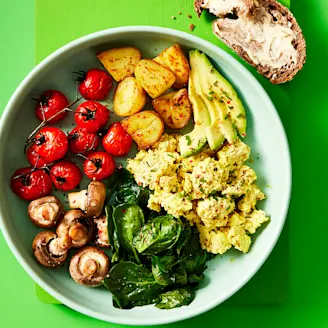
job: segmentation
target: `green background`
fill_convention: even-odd
[[[277,284],[276,276],[284,277],[289,263],[288,285],[289,291],[285,301],[278,305],[270,306],[257,306],[224,304],[209,312],[193,319],[171,325],[175,327],[196,327],[205,323],[223,327],[293,327],[328,327],[327,300],[327,240],[328,222],[326,218],[325,200],[327,177],[325,172],[328,146],[327,120],[328,100],[327,67],[325,57],[327,53],[328,11],[326,0],[293,0],[292,10],[303,29],[307,42],[307,51],[308,57],[306,66],[293,82],[275,89],[269,88],[270,95],[280,103],[278,110],[285,126],[290,142],[293,165],[293,191],[291,205],[286,228],[273,255],[275,267],[266,265],[261,272],[261,282],[270,290],[275,290],[272,286]],[[76,1],[53,0],[51,7],[43,5],[46,0],[39,0],[38,14],[40,18],[36,37],[37,61],[63,44],[81,35],[112,26],[119,26],[123,20],[129,25],[138,24],[149,24],[174,27],[186,31],[191,22],[185,15],[192,12],[187,0],[127,0],[123,1],[101,0],[84,0]],[[40,302],[35,295],[34,284],[17,262],[0,236],[1,265],[0,270],[0,327],[64,327],[108,327],[113,325],[91,319],[60,305],[51,305]],[[2,15],[0,22],[0,37],[2,48],[0,53],[1,85],[0,110],[4,107],[13,91],[35,63],[34,38],[35,13],[33,0],[13,1],[0,1],[0,11]],[[196,27],[194,33],[216,42],[218,41],[210,35],[208,23],[204,19],[200,22],[193,17]],[[283,106],[281,102],[287,92],[291,100],[291,105]],[[155,11],[148,7],[149,2],[158,7]],[[253,298],[252,289],[248,288],[249,298]],[[178,17],[178,8],[185,14]],[[278,286],[277,290],[285,290],[285,287]],[[248,293],[243,295],[246,304]],[[256,277],[250,284],[257,284]],[[176,20],[171,19],[172,15],[177,16]],[[285,285],[285,279],[280,282]],[[42,49],[38,48],[42,42]]]

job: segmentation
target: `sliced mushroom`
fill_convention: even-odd
[[[96,223],[97,231],[97,237],[96,241],[95,241],[98,246],[106,248],[110,247],[108,233],[108,225],[106,216],[102,216],[97,219],[94,220],[95,225]]]
[[[33,224],[34,224],[38,227],[43,228],[50,228],[55,226],[58,220],[61,216],[63,211],[63,206],[59,200],[54,196],[47,196],[34,200],[29,204],[28,209],[28,213],[29,217]]]
[[[38,234],[33,240],[32,247],[34,255],[39,263],[46,267],[53,268],[57,267],[63,264],[67,257],[67,251],[60,254],[54,254],[51,249],[50,244],[57,239],[57,235],[53,232],[49,231],[43,231]]]
[[[72,242],[72,247],[76,248],[81,247],[85,245],[91,241],[93,234],[93,224],[91,220],[80,210],[71,210],[66,213],[61,221],[58,226],[56,232],[59,237],[67,235],[71,238]]]
[[[79,284],[91,287],[96,287],[101,285],[103,280],[108,273],[109,269],[109,259],[106,254],[102,251],[94,247],[89,246],[83,248],[76,253],[71,259],[69,269],[71,277]]]
[[[74,209],[78,208],[86,212],[87,216],[91,218],[95,218],[101,215],[103,208],[106,196],[106,187],[104,183],[97,181],[91,181],[87,189],[72,193],[68,194],[68,199],[70,208]]]

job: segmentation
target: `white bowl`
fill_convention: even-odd
[[[70,43],[56,51],[36,66],[20,85],[11,98],[1,118],[0,151],[1,170],[0,175],[0,202],[1,228],[4,236],[13,253],[27,272],[41,287],[68,307],[92,317],[109,322],[134,325],[151,325],[169,323],[192,317],[209,310],[223,302],[247,283],[260,268],[271,252],[277,241],[283,227],[288,208],[291,189],[291,168],[288,144],[284,130],[278,115],[269,97],[259,83],[244,67],[228,54],[214,45],[190,34],[164,28],[144,26],[116,28],[102,31],[81,38]],[[248,121],[248,136],[245,141],[252,147],[253,166],[258,174],[258,182],[269,198],[261,206],[271,217],[271,222],[260,230],[253,238],[254,243],[246,256],[232,251],[210,262],[205,274],[206,279],[202,288],[197,291],[196,299],[188,306],[170,310],[160,310],[152,306],[141,307],[128,310],[113,309],[111,294],[104,289],[91,289],[77,285],[70,277],[66,267],[54,270],[46,269],[37,264],[31,251],[31,244],[34,237],[39,230],[32,225],[26,215],[27,204],[12,193],[9,184],[10,177],[17,168],[27,164],[22,148],[26,137],[38,123],[34,113],[34,102],[30,100],[31,95],[50,88],[62,90],[73,100],[75,89],[71,77],[72,72],[99,66],[95,53],[100,50],[121,45],[134,45],[140,49],[144,57],[154,57],[160,50],[177,42],[187,50],[197,48],[204,52],[217,64],[219,69],[236,88],[247,109]]]

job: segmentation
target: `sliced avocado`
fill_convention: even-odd
[[[206,76],[211,89],[214,93],[215,97],[224,101],[229,111],[228,112],[232,120],[232,122],[236,127],[241,137],[245,137],[246,135],[247,120],[246,119],[246,112],[244,107],[235,90],[232,86],[214,67],[204,53],[197,52],[201,55],[204,69],[203,74]]]
[[[206,106],[200,97],[196,94],[194,86],[194,75],[195,71],[191,69],[188,88],[188,92],[189,98],[192,104],[193,109],[194,123],[194,127],[193,131],[183,136],[179,139],[180,153],[182,157],[187,157],[195,155],[200,152],[207,143],[207,139],[205,133],[205,128],[211,124],[210,116]]]
[[[225,138],[221,131],[219,126],[220,118],[218,111],[215,106],[213,101],[214,97],[210,95],[210,91],[208,89],[207,80],[205,75],[201,67],[200,56],[200,52],[197,50],[193,51],[190,51],[189,55],[191,68],[194,72],[194,76],[193,80],[196,93],[202,99],[206,106],[208,110],[211,120],[211,124],[205,128],[205,132],[207,140],[209,145],[212,150],[216,150],[220,148],[223,143]]]
[[[196,53],[196,57],[198,60],[199,71],[203,72],[208,72],[204,74],[202,74],[201,78],[201,82],[202,90],[209,102],[208,106],[211,106],[213,112],[216,120],[215,122],[215,126],[218,126],[221,132],[228,141],[230,143],[237,139],[237,132],[234,127],[232,121],[230,117],[229,112],[225,103],[222,99],[217,97],[216,93],[212,89],[211,84],[208,82],[210,77],[206,76],[212,73],[210,73],[208,71],[208,68],[203,58],[203,54],[201,54],[197,49]]]

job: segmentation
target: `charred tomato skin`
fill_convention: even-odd
[[[112,87],[113,81],[112,77],[105,71],[97,68],[89,69],[80,80],[79,89],[80,94],[87,100],[103,100],[108,97],[109,92]]]
[[[76,123],[79,127],[84,129],[90,133],[95,133],[105,126],[109,119],[109,111],[106,107],[99,103],[94,101],[86,101],[79,105],[75,112],[74,117]]]
[[[131,148],[132,144],[132,139],[130,135],[124,130],[121,123],[120,122],[116,122],[110,126],[107,133],[102,140],[102,143],[105,150],[110,154],[114,156],[120,157],[121,156],[126,156],[129,152]]]
[[[27,158],[32,167],[42,168],[43,167],[51,164],[52,163],[44,159],[39,155],[36,153],[35,148],[35,144],[33,144],[28,148],[27,153]]]
[[[37,101],[36,108],[35,106],[35,111],[37,118],[41,121],[45,119],[47,120],[68,106],[69,104],[68,100],[65,95],[61,92],[57,90],[48,90],[44,91]],[[62,120],[66,117],[67,113],[66,110],[49,121],[47,123],[53,124],[57,123]]]
[[[70,161],[63,160],[53,165],[50,171],[50,177],[54,185],[57,189],[65,191],[69,191],[74,189],[80,184],[82,177],[82,173],[76,164]]]
[[[85,174],[88,178],[92,180],[99,181],[107,178],[114,173],[116,168],[116,164],[112,156],[108,153],[99,151],[100,152],[94,152],[88,155],[88,159],[85,160],[83,168]]]
[[[40,155],[43,159],[47,161],[52,162],[56,161],[62,158],[66,155],[68,148],[68,141],[67,137],[64,132],[60,129],[55,127],[44,127],[39,131],[35,137],[34,141],[35,149],[36,154]]]
[[[100,143],[99,136],[95,133],[90,133],[86,131],[86,130],[79,127],[75,127],[69,134],[68,136],[69,144],[69,149],[71,153],[77,154],[79,153],[88,154],[93,151],[95,151],[98,147]]]
[[[31,201],[50,194],[52,190],[52,183],[50,178],[48,174],[43,170],[38,169],[31,172],[32,167],[27,167],[16,170],[11,179],[10,185],[12,190],[16,195],[22,199],[27,201]],[[17,177],[21,175],[25,176]]]

